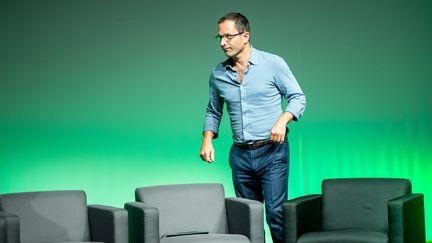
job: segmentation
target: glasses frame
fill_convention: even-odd
[[[242,34],[246,32],[240,32],[236,34],[227,34],[220,36],[222,35],[217,35],[216,34],[215,39],[219,42],[223,39],[228,42],[229,42],[237,36],[241,35]]]

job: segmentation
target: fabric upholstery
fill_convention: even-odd
[[[29,243],[38,242],[53,242],[72,241],[83,242],[90,241],[90,232],[87,217],[87,212],[86,197],[84,191],[51,191],[49,192],[35,192],[6,194],[0,195],[0,211],[1,211],[19,216],[20,228],[20,234],[21,242]]]
[[[4,219],[0,217],[0,242],[6,242],[6,223]]]
[[[127,243],[128,235],[128,218],[127,211],[123,209],[108,206],[100,205],[88,205],[88,211],[89,221],[92,241],[99,241],[107,243],[122,242]]]
[[[388,238],[387,234],[380,232],[365,230],[345,229],[340,230],[322,231],[307,233],[303,234],[297,241],[297,243],[388,243]]]
[[[0,242],[15,243],[19,243],[20,238],[19,234],[20,229],[19,224],[19,219],[16,215],[4,212],[0,210]]]
[[[391,242],[421,242],[421,243],[425,242],[425,229],[424,206],[424,195],[419,193],[416,193],[393,199],[389,203],[389,228],[390,238]]]
[[[87,205],[85,191],[69,190],[71,191],[64,191],[27,192],[6,194],[0,195],[0,243],[84,243],[88,242],[99,243],[128,243],[128,220],[127,211],[123,209],[100,205]]]
[[[67,241],[65,242],[37,242],[40,243],[106,243],[104,242],[97,242],[91,241],[93,242],[81,241]],[[21,242],[24,243],[28,243],[26,242]]]
[[[213,234],[223,234],[227,233],[227,224],[225,203],[224,190],[222,184],[185,184],[183,185],[171,185],[147,187],[137,188],[135,193],[137,202],[143,202],[146,206],[155,207],[159,213],[159,236],[167,234],[174,234],[179,232],[198,231],[207,232]]]
[[[130,202],[125,204],[125,208],[128,212],[129,232],[129,243],[159,243],[159,237],[160,239],[159,230],[159,213],[157,208],[148,206],[141,202]]]
[[[264,236],[262,233],[262,229],[264,228],[263,215],[264,214],[263,209],[262,203],[252,200],[241,198],[226,198],[225,203],[226,201],[227,216],[229,231],[230,234],[239,234],[247,236],[251,241],[253,243],[255,242],[260,243],[264,242]]]
[[[411,193],[411,185],[408,180],[396,179],[328,179],[323,181],[322,186],[322,192],[323,196],[322,205],[322,230],[328,230],[346,228],[368,229],[383,232],[388,232],[388,213],[387,204],[389,200]]]
[[[300,235],[309,232],[317,231],[321,230],[321,205],[322,195],[308,195],[302,197],[296,198],[288,201],[283,204],[284,220],[284,237],[286,242],[296,242]]]
[[[135,190],[136,202],[131,202],[124,204],[128,212],[129,224],[129,243],[264,243],[263,206],[262,202],[239,198],[225,198],[223,184],[181,184],[179,185],[168,185],[138,188]]]
[[[173,237],[165,238],[161,239],[160,243],[250,243],[249,239],[246,237],[242,235],[228,234],[207,234],[203,235],[193,235],[187,236]]]
[[[284,203],[284,217],[285,243],[404,243],[425,243],[424,204],[423,195],[419,193],[411,193],[411,184],[409,180],[405,179],[377,178],[356,178],[354,179],[327,179],[322,182],[322,195],[309,195],[289,200]]]

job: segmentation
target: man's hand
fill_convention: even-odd
[[[270,140],[277,143],[283,143],[285,139],[286,131],[286,125],[293,119],[293,115],[292,114],[288,112],[284,112],[278,120],[277,120],[270,133]]]
[[[272,129],[270,135],[270,140],[277,143],[283,143],[285,138],[286,128],[286,124],[284,125],[285,124],[276,123]]]
[[[209,131],[205,131],[204,134],[202,142],[202,144],[200,152],[200,156],[202,160],[207,162],[210,163],[214,162],[214,149],[212,144],[212,140],[214,135],[213,132]]]

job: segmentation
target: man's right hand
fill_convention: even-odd
[[[214,135],[213,132],[209,131],[205,131],[204,134],[202,142],[202,144],[200,152],[200,156],[202,160],[207,162],[210,163],[214,162],[214,149],[212,144],[212,140]]]

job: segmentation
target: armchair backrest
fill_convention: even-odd
[[[48,191],[44,192],[31,192],[6,194],[0,195],[0,211],[2,211],[19,216],[20,226],[20,234],[21,242],[31,243],[34,242],[49,242],[72,241],[89,241],[90,237],[87,213],[86,196],[83,191]]]
[[[411,193],[411,184],[409,180],[404,179],[369,178],[356,178],[352,179],[327,179],[322,182],[322,226],[324,230],[341,229],[351,228],[352,229],[367,229],[384,232],[388,232],[388,201],[395,198]]]
[[[167,185],[147,187],[137,188],[135,194],[137,202],[142,202],[149,206],[157,208],[159,212],[159,228],[160,236],[167,234],[174,234],[184,232],[196,231],[214,233],[227,233],[227,225],[224,190],[222,184],[183,184],[181,185]]]

